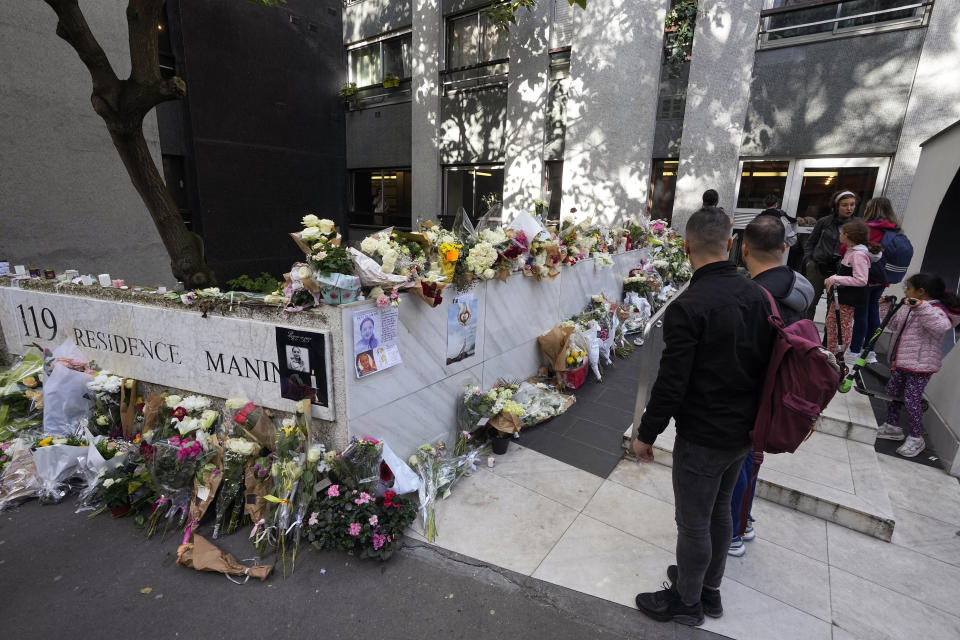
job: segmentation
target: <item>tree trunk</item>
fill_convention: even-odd
[[[73,47],[91,74],[93,89],[91,100],[94,111],[102,117],[132,182],[147,208],[169,255],[174,276],[189,288],[209,287],[215,284],[214,272],[205,264],[202,238],[188,230],[149,151],[143,132],[143,119],[153,108],[165,101],[182,99],[186,92],[185,83],[178,77],[163,79],[159,69],[157,27],[164,5],[163,0],[129,0],[126,12],[128,24],[131,70],[130,77],[123,81],[117,77],[105,53],[91,31],[77,0],[44,0],[57,14],[58,20],[56,33]]]
[[[184,283],[187,288],[202,288],[215,285],[215,273],[205,264],[202,238],[188,230],[151,155],[143,133],[142,122],[113,123],[105,117],[114,144],[126,168],[131,181],[148,209],[171,260],[171,268],[175,277]]]

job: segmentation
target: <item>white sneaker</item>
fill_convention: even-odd
[[[844,354],[844,361],[847,367],[851,368],[855,365],[858,358],[859,354],[847,350]]]
[[[913,458],[925,449],[925,442],[923,438],[919,437],[908,436],[905,442],[896,451],[900,456]]]
[[[878,360],[875,352],[874,351],[870,351],[865,361],[866,361],[867,364],[877,364]]]
[[[897,441],[904,440],[905,435],[902,429],[898,426],[891,425],[888,423],[884,423],[878,428],[877,435],[877,439],[895,440]]]

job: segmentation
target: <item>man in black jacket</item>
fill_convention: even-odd
[[[637,608],[654,619],[692,625],[701,625],[704,613],[717,617],[723,614],[719,590],[732,533],[730,501],[741,465],[750,447],[749,433],[755,420],[762,385],[772,345],[772,330],[767,321],[769,303],[764,292],[753,282],[742,277],[728,257],[732,242],[730,217],[714,206],[697,211],[687,223],[685,245],[695,272],[687,290],[670,304],[664,314],[664,349],[657,378],[632,447],[640,462],[653,461],[653,442],[674,417],[677,435],[673,453],[673,480],[678,533],[676,566],[668,567],[669,589],[636,595]]]

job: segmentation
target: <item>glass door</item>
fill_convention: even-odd
[[[889,165],[889,158],[884,157],[868,158],[821,158],[796,160],[789,177],[782,208],[791,215],[797,215],[800,227],[810,227],[820,218],[830,213],[830,197],[839,190],[849,190],[858,195],[858,213],[861,213],[866,201],[882,193]]]

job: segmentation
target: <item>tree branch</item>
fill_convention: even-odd
[[[85,18],[76,0],[44,0],[54,11],[59,19],[55,33],[73,47],[91,74],[94,94],[114,104],[119,87],[119,80],[100,44],[93,35]]]
[[[128,27],[129,49],[131,64],[130,80],[139,84],[149,85],[161,83],[161,77],[158,54],[158,26],[161,22],[161,12],[163,8],[164,0],[129,0],[126,12]]]

